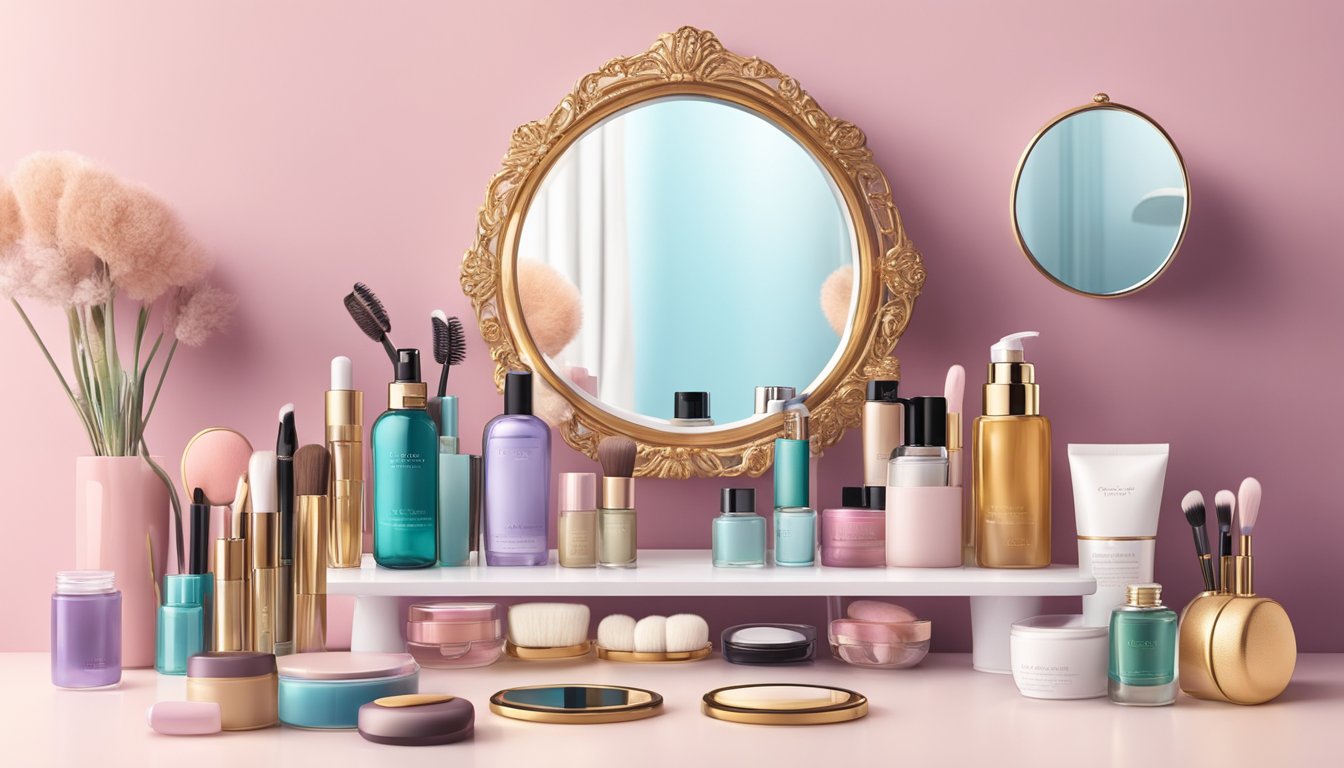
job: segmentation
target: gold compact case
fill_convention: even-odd
[[[490,697],[490,710],[500,716],[533,722],[565,724],[595,724],[621,722],[643,719],[662,714],[663,698],[660,694],[643,689],[615,686],[575,684],[538,686],[504,689]]]
[[[730,686],[711,691],[703,696],[702,712],[709,717],[730,722],[763,725],[812,725],[837,723],[860,719],[868,713],[868,700],[864,695],[847,689],[816,685],[780,683],[776,684],[754,684]]]
[[[575,659],[587,656],[590,652],[593,644],[589,641],[569,646],[547,647],[532,647],[515,645],[512,641],[505,641],[505,654],[517,659],[531,661],[545,661]]]
[[[1284,608],[1274,600],[1255,594],[1252,576],[1252,557],[1245,555],[1221,558],[1224,591],[1200,593],[1183,609],[1179,632],[1179,684],[1182,691],[1196,698],[1246,705],[1261,704],[1275,699],[1286,689],[1294,672],[1297,652],[1294,629]],[[1248,537],[1243,535],[1242,552],[1249,553]],[[1230,576],[1235,576],[1235,586],[1229,589]]]
[[[712,644],[707,644],[702,648],[690,651],[677,651],[649,652],[610,650],[600,646],[596,646],[597,658],[604,660],[622,662],[645,663],[671,663],[697,661],[710,657],[712,650]]]

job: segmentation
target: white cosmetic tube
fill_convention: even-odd
[[[1126,585],[1152,582],[1157,529],[1169,451],[1169,444],[1068,444],[1068,450],[1074,497],[1080,572],[1096,579],[1096,593],[1082,597],[1084,622],[1092,626],[1108,626],[1113,608],[1124,603]]]

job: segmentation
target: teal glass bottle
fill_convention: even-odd
[[[774,561],[776,566],[797,567],[809,567],[815,565],[817,543],[815,510],[810,507],[810,447],[808,410],[800,402],[789,401],[784,410],[784,436],[775,440],[774,493]]]
[[[1177,691],[1176,668],[1176,653],[1178,618],[1175,612],[1161,603],[1161,584],[1149,583],[1126,586],[1126,603],[1115,608],[1111,616],[1108,690],[1110,701],[1119,704],[1137,706],[1162,706],[1174,703]]]
[[[755,490],[751,488],[723,488],[721,495],[721,514],[715,518],[712,524],[712,562],[715,567],[764,567],[766,558],[766,520],[755,512]]]
[[[389,385],[389,409],[378,418],[371,431],[372,447],[374,558],[381,567],[403,569],[430,567],[437,563],[437,497],[439,440],[437,427],[426,409],[427,386],[420,379],[420,357],[417,349],[399,349],[395,381]]]
[[[163,675],[186,675],[187,659],[208,649],[205,631],[203,581],[195,574],[165,575],[163,585],[163,604],[159,605],[156,627],[156,670]]]

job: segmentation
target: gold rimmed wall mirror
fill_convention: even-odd
[[[1014,179],[1011,198],[1012,219],[1018,243],[1032,264],[1055,284],[1081,295],[1110,298],[1132,294],[1150,285],[1170,266],[1184,237],[1189,218],[1189,181],[1182,158],[1170,136],[1149,116],[1133,108],[1112,102],[1107,94],[1098,93],[1090,103],[1058,115],[1036,134],[1025,150]]]
[[[660,37],[645,53],[613,60],[582,79],[546,118],[517,128],[479,214],[477,241],[464,258],[461,277],[496,365],[496,385],[510,369],[538,373],[538,408],[570,445],[593,457],[603,436],[627,435],[639,443],[638,475],[664,477],[758,475],[769,469],[783,416],[757,407],[757,387],[790,387],[810,410],[813,450],[821,451],[859,422],[866,381],[900,376],[892,351],[907,324],[925,278],[922,260],[903,229],[887,180],[875,164],[862,130],[827,113],[792,79],[767,62],[727,51],[712,33],[686,27]]]

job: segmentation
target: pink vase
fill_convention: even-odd
[[[155,660],[155,623],[158,602],[154,579],[162,580],[168,549],[170,503],[167,488],[148,464],[138,457],[85,457],[76,458],[76,568],[115,571],[117,588],[122,592],[122,663],[125,668],[153,667]],[[162,466],[163,460],[156,456],[154,460]]]

